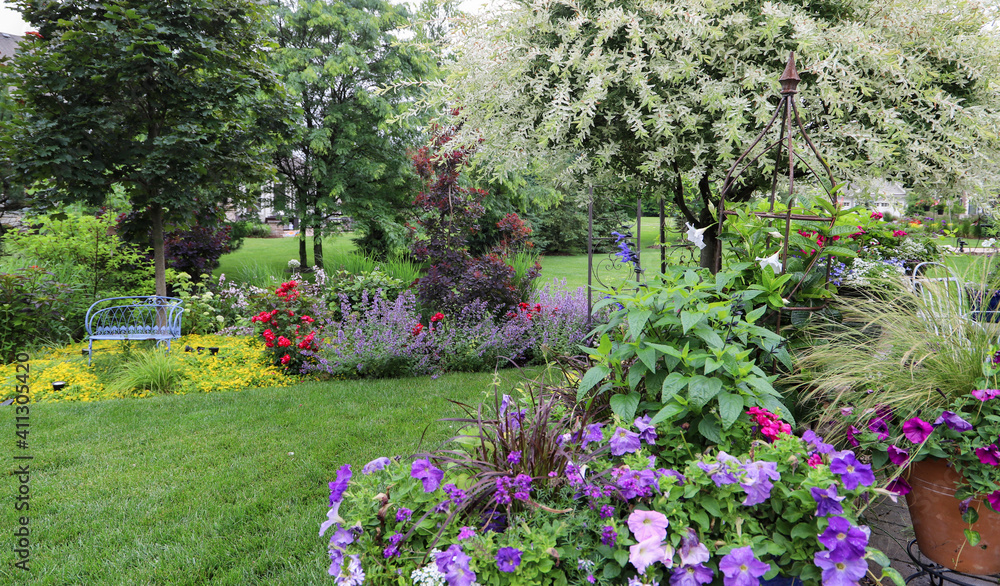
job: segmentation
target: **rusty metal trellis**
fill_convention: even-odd
[[[726,198],[738,178],[770,151],[777,149],[767,212],[754,212],[756,216],[773,220],[785,220],[783,245],[781,253],[782,273],[787,269],[789,238],[792,221],[828,222],[832,228],[836,221],[836,216],[817,216],[805,214],[793,214],[795,187],[795,171],[796,161],[806,168],[810,174],[817,178],[835,208],[839,208],[839,200],[832,171],[818,151],[807,133],[799,115],[795,99],[800,78],[796,70],[794,52],[789,57],[786,67],[779,79],[781,86],[781,98],[769,122],[749,147],[737,159],[726,175],[721,192],[719,208],[720,234],[726,217],[737,213],[725,208]],[[786,212],[775,212],[775,203],[779,173],[779,165],[783,152],[787,156],[788,176],[788,204]],[[793,131],[797,128],[798,132],[822,167],[829,182],[824,182],[816,169],[797,152],[793,140]],[[753,150],[762,143],[781,115],[781,127],[778,140],[769,144],[751,158]],[[825,255],[816,254],[804,271],[802,278],[789,293],[789,298],[801,287],[819,259]],[[817,306],[801,307],[786,307],[778,310],[778,320],[777,327],[780,332],[782,311],[816,311],[826,307],[826,303]],[[721,270],[722,245],[716,247],[714,262],[715,271]],[[827,257],[827,277],[830,269],[830,259]],[[746,164],[740,167],[746,159]]]

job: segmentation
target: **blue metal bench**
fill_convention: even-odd
[[[86,315],[85,325],[89,340],[88,351],[88,366],[90,365],[93,353],[93,340],[155,340],[158,344],[166,341],[169,350],[171,340],[181,336],[182,300],[177,298],[150,296],[148,297],[118,297],[99,300],[90,306]]]

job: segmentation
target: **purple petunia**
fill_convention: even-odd
[[[818,541],[829,550],[829,559],[835,562],[853,559],[860,559],[864,557],[866,547],[868,543],[868,535],[860,529],[854,526],[844,517],[835,516],[829,518],[829,524],[825,531],[818,536]]]
[[[870,466],[859,462],[852,451],[844,451],[838,453],[831,461],[830,466],[830,470],[834,473],[839,475],[845,487],[849,490],[853,490],[860,486],[871,486],[875,481],[874,475]]]
[[[634,423],[639,432],[639,439],[649,444],[653,444],[657,438],[657,434],[655,425],[650,424],[652,417],[646,414],[644,417],[634,419]]]
[[[896,477],[886,486],[886,490],[897,495],[905,495],[909,493],[912,488],[906,480],[901,477]]]
[[[496,557],[496,563],[498,568],[503,572],[510,573],[514,572],[521,562],[521,555],[522,553],[519,549],[510,547],[503,547],[498,550]]]
[[[471,558],[463,552],[461,546],[457,544],[453,544],[445,551],[435,554],[435,560],[437,568],[445,576],[449,586],[470,586],[476,580],[476,575],[471,569],[469,565]]]
[[[951,430],[959,432],[971,431],[974,427],[967,421],[952,411],[945,410],[934,422],[935,426],[945,423]]]
[[[855,437],[860,431],[852,425],[847,428],[848,429],[846,433],[848,442],[851,447],[857,447],[861,444]]]
[[[421,460],[417,460],[412,464],[411,473],[411,477],[422,481],[424,492],[433,492],[439,487],[444,475],[443,471],[434,466],[428,458]]]
[[[702,563],[692,565],[687,565],[676,568],[671,575],[670,582],[671,586],[698,586],[711,582],[714,576],[714,572]]]
[[[405,508],[400,508],[396,514],[396,518],[397,522],[404,522],[409,520],[412,516],[412,510]]]
[[[846,498],[843,496],[838,496],[836,485],[831,483],[827,490],[816,487],[810,489],[811,495],[817,504],[816,516],[838,515],[843,513],[843,509],[841,502]]]
[[[751,506],[765,502],[770,497],[770,493],[773,487],[772,481],[780,481],[780,475],[777,471],[777,462],[756,461],[745,464],[742,469],[744,473],[740,485],[748,495],[742,504],[746,506]]]
[[[632,453],[639,450],[641,446],[640,438],[638,434],[625,429],[619,426],[613,434],[609,442],[612,456],[621,456],[627,453]]]
[[[724,575],[723,582],[725,586],[755,586],[760,583],[760,578],[770,570],[770,565],[759,560],[755,556],[750,546],[745,546],[731,551],[722,558],[719,563],[719,569]]]
[[[601,430],[604,424],[595,423],[587,426],[582,439],[582,447],[586,447],[588,443],[603,441],[603,434]]]
[[[887,454],[890,460],[894,465],[901,466],[905,466],[909,460],[909,453],[907,450],[898,448],[894,445],[890,445],[887,449]]]
[[[343,495],[347,488],[352,475],[351,469],[350,465],[345,465],[338,470],[336,480],[329,483],[330,493],[330,506],[343,501]]]
[[[906,438],[912,442],[918,444],[923,443],[933,431],[933,426],[929,423],[917,417],[913,417],[903,424],[903,432]]]
[[[363,474],[368,475],[374,473],[374,472],[383,470],[391,461],[388,457],[379,457],[369,462],[363,467],[362,472]]]
[[[814,554],[814,564],[821,569],[822,586],[857,586],[859,580],[868,573],[868,563],[863,558],[854,558],[846,560],[832,560],[830,551],[822,551]]]
[[[816,448],[816,452],[823,454],[833,453],[836,449],[833,445],[823,442],[822,438],[812,430],[807,430],[801,435],[802,439]]]

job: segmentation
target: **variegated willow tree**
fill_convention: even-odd
[[[701,263],[706,267],[717,243],[712,209],[723,175],[768,121],[779,98],[779,76],[791,51],[796,53],[801,78],[798,101],[805,126],[841,181],[887,178],[947,195],[962,192],[986,202],[996,193],[1000,154],[1000,46],[989,12],[976,2],[964,0],[521,0],[471,21],[452,35],[453,68],[424,105],[444,111],[458,111],[467,140],[482,140],[478,155],[499,176],[541,159],[570,161],[562,177],[606,182],[608,177],[666,195],[695,227],[709,227]],[[775,158],[761,158],[730,198],[746,201],[770,181]]]

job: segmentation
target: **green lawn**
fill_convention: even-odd
[[[482,400],[493,374],[452,374],[429,378],[302,383],[292,387],[92,403],[34,404],[30,413],[30,478],[31,577],[12,567],[12,529],[19,514],[13,507],[18,486],[16,476],[4,475],[0,483],[3,505],[0,522],[5,529],[0,584],[328,584],[326,541],[317,534],[328,507],[328,482],[335,477],[336,468],[349,462],[358,474],[362,465],[377,456],[412,454],[426,428],[425,448],[445,438],[452,429],[434,420],[461,413],[448,399],[474,403]],[[14,408],[0,407],[5,432],[13,436]],[[506,371],[502,388],[510,389],[518,371]]]
[[[298,238],[274,238],[270,239],[246,239],[243,246],[236,252],[222,256],[220,266],[214,274],[224,273],[230,278],[236,278],[248,267],[263,268],[272,272],[285,271],[289,259],[298,259]],[[542,284],[565,280],[567,288],[573,289],[587,286],[587,254],[563,256],[545,256],[542,260],[542,272],[540,278]],[[642,220],[642,264],[653,271],[659,270],[659,249],[652,248],[658,238],[658,218],[647,217]],[[351,239],[354,234],[340,234],[324,238],[324,252],[328,259],[355,249]],[[612,274],[605,268],[601,268],[601,275],[610,275],[605,279],[620,281],[628,276],[623,268]],[[609,253],[595,254],[595,264],[609,258]],[[676,242],[678,236],[677,232],[668,232],[668,242]],[[312,239],[308,243],[309,258],[312,259]],[[671,253],[679,258],[679,252],[673,249]]]

